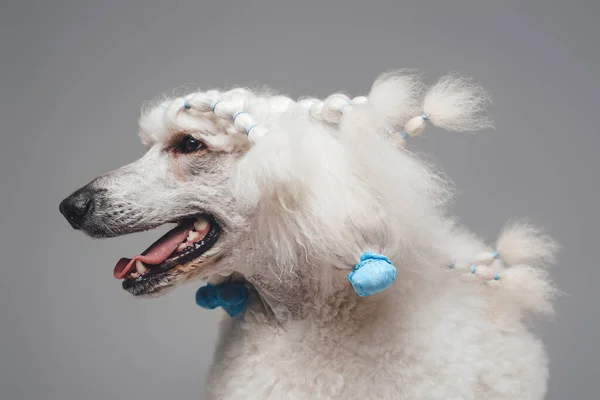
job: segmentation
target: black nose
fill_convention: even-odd
[[[93,206],[93,194],[89,189],[85,188],[80,189],[62,201],[59,206],[60,211],[65,217],[74,229],[80,229],[92,210]]]

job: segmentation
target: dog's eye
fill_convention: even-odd
[[[180,150],[185,153],[189,153],[193,152],[202,148],[203,146],[202,142],[190,135],[186,135],[182,140],[180,143]]]

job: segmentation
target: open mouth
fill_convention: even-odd
[[[174,268],[188,263],[200,257],[210,249],[217,242],[220,232],[220,227],[210,215],[202,215],[198,217],[181,220],[176,227],[164,235],[142,253],[132,258],[120,258],[114,269],[114,276],[118,279],[123,279],[122,285],[124,289],[129,289],[170,273]]]

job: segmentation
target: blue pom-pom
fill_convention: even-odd
[[[214,309],[220,306],[232,317],[234,317],[244,310],[245,308],[248,297],[248,288],[243,284],[224,284],[216,286],[215,285],[207,284],[207,285],[198,289],[196,293],[196,302],[200,307],[208,309]]]
[[[386,289],[395,281],[396,275],[396,269],[389,259],[384,255],[368,252],[364,252],[361,256],[360,261],[348,276],[348,278],[357,294],[362,297],[369,296],[380,292]]]

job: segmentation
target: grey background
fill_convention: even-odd
[[[292,96],[310,94],[322,97],[340,89],[355,95],[366,91],[377,74],[389,68],[416,67],[433,80],[451,69],[476,77],[493,94],[497,130],[470,136],[433,130],[409,145],[431,156],[455,182],[460,192],[453,207],[460,220],[492,241],[507,218],[525,216],[542,225],[564,245],[559,264],[552,271],[565,295],[557,304],[557,317],[536,324],[552,359],[549,399],[598,399],[599,364],[598,259],[599,146],[598,113],[600,58],[600,4],[597,0],[579,1],[520,0],[498,1],[284,1],[57,1],[3,1],[0,16],[0,153],[0,399],[203,399],[203,380],[215,345],[217,313],[197,309],[192,298],[197,285],[188,285],[159,300],[137,300],[124,293],[111,273],[117,258],[137,253],[156,237],[156,232],[97,242],[71,230],[58,212],[58,203],[66,195],[95,176],[133,160],[144,152],[136,136],[136,122],[142,102],[181,84],[197,83],[203,86],[265,84]]]

